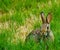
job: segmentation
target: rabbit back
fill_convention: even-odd
[[[37,30],[33,30],[32,32],[28,33],[30,34],[26,37],[26,41],[33,40],[35,42],[39,42],[40,40],[40,29],[35,29]]]

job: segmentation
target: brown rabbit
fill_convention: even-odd
[[[44,15],[44,13],[42,11],[41,14],[42,23],[41,27],[35,30],[32,30],[32,33],[31,31],[27,37],[26,36],[26,41],[30,40],[28,39],[32,39],[32,40],[37,42],[41,40],[47,41],[45,40],[48,39],[52,41],[54,41],[54,36],[50,28],[50,22],[52,18],[51,13],[48,13],[48,14],[45,20]]]

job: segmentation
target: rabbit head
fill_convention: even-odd
[[[52,20],[52,16],[51,13],[48,13],[47,17],[45,19],[45,16],[43,12],[41,12],[41,17],[42,21],[41,32],[42,34],[47,36],[47,34],[50,30],[50,21]]]

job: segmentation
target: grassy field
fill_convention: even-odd
[[[42,10],[45,14],[46,16],[48,13],[49,12],[53,13],[52,14],[52,18],[53,18],[50,25],[51,25],[51,30],[53,31],[55,39],[53,43],[48,42],[50,43],[48,43],[49,47],[49,50],[60,50],[60,0],[0,0],[0,50],[45,50],[45,46],[43,42],[42,42],[38,44],[37,44],[33,42],[32,42],[25,44],[24,43],[26,36],[34,29],[39,28],[42,22],[41,23],[40,12],[42,12]]]

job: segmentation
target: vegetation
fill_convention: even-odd
[[[49,50],[60,50],[60,0],[0,0],[0,50],[45,50],[45,47],[44,42],[40,42],[39,44],[33,43],[35,42],[29,41],[29,42],[25,44],[24,42],[26,37],[29,33],[31,31],[34,29],[39,28],[42,22],[41,21],[40,16],[40,12],[42,12],[42,10],[45,14],[46,16],[48,13],[49,12],[53,13],[52,14],[53,20],[52,18],[51,25],[51,30],[53,31],[55,38],[54,42],[53,43],[49,42],[47,42],[48,46],[49,46]]]

